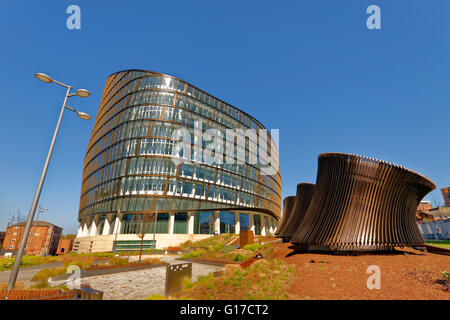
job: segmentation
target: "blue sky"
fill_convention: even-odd
[[[129,68],[141,68],[173,75],[189,82],[253,115],[267,127],[280,129],[280,156],[283,184],[283,196],[294,194],[298,182],[315,182],[318,154],[324,152],[350,152],[390,161],[417,171],[431,178],[439,188],[450,185],[449,155],[450,75],[450,38],[449,1],[261,1],[61,1],[8,1],[0,12],[1,51],[0,99],[1,103],[0,132],[1,136],[0,229],[5,229],[10,214],[20,209],[23,214],[28,213],[64,95],[64,88],[39,82],[33,75],[37,72],[47,73],[59,81],[91,90],[91,98],[72,97],[68,104],[95,116],[106,78],[110,73]],[[76,232],[83,160],[94,121],[82,121],[68,111],[64,117],[42,194],[40,203],[50,209],[40,217],[61,226],[66,234]],[[68,30],[66,8],[73,3],[81,7],[81,30]],[[371,3],[381,7],[381,30],[368,30],[366,9]],[[426,199],[441,199],[439,192],[435,190]]]

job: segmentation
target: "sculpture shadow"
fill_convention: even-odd
[[[289,246],[288,248],[293,250],[284,257],[290,257],[299,254],[317,254],[322,255],[345,256],[362,256],[385,255],[394,255],[392,256],[400,255],[404,255],[423,256],[423,253],[409,252],[402,251],[395,248],[389,251],[330,251],[314,250],[300,249],[295,246]],[[415,250],[419,249],[411,248]]]

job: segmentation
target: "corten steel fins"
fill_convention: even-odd
[[[305,216],[311,201],[314,193],[315,185],[307,183],[301,183],[297,185],[297,193],[294,205],[289,216],[285,223],[285,227],[280,232],[277,237],[283,238],[284,241],[289,241],[294,234],[298,229]]]
[[[413,171],[397,165],[374,159],[355,155],[336,153],[325,153],[318,156],[318,173],[315,191],[314,195],[303,222],[291,239],[291,243],[300,248],[306,247],[310,250],[350,251],[376,251],[391,250],[396,246],[424,244],[424,242],[415,218],[416,209],[421,199],[436,187],[431,180]]]
[[[286,222],[290,215],[292,211],[292,209],[295,203],[296,197],[297,196],[289,196],[284,198],[283,203],[283,212],[281,220],[274,235],[278,235],[283,230],[286,225]]]

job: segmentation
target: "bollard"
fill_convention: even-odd
[[[182,287],[183,280],[186,278],[190,281],[192,277],[192,263],[181,263],[183,264],[168,265],[166,268],[165,291],[164,296],[169,296],[180,290]]]
[[[254,236],[253,231],[249,230],[244,230],[240,231],[240,249],[244,248],[246,244],[253,244],[254,242]]]
[[[81,300],[103,300],[103,292],[86,286],[83,286],[78,289],[76,289],[76,296]]]

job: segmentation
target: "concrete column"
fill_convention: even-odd
[[[104,225],[102,233],[102,235],[108,235],[110,231],[110,227],[109,220],[107,219],[105,219]]]
[[[235,214],[235,233],[239,234],[240,232],[240,228],[239,213],[237,212],[233,213]]]
[[[194,213],[189,213],[188,220],[188,234],[194,234]]]
[[[254,217],[254,214],[253,213],[249,213],[249,231],[250,229],[253,233],[254,235],[255,233]]]
[[[169,219],[168,232],[169,234],[173,234],[174,232],[175,215],[174,213],[170,213],[169,215]]]
[[[80,223],[77,234],[77,237],[79,237],[83,236],[83,225],[84,224]]]
[[[218,234],[220,234],[220,213],[219,211],[215,211],[214,214],[214,232]]]
[[[96,232],[97,228],[95,220],[93,220],[91,224],[91,226],[89,232],[89,236],[96,236]]]
[[[265,219],[265,215],[260,215],[261,219],[261,235],[264,236],[266,235],[266,230]]]
[[[114,227],[113,234],[119,234],[121,229],[121,221],[119,217],[120,216],[117,216],[115,222]]]
[[[83,225],[82,237],[83,236],[89,236],[89,232],[86,221]]]

